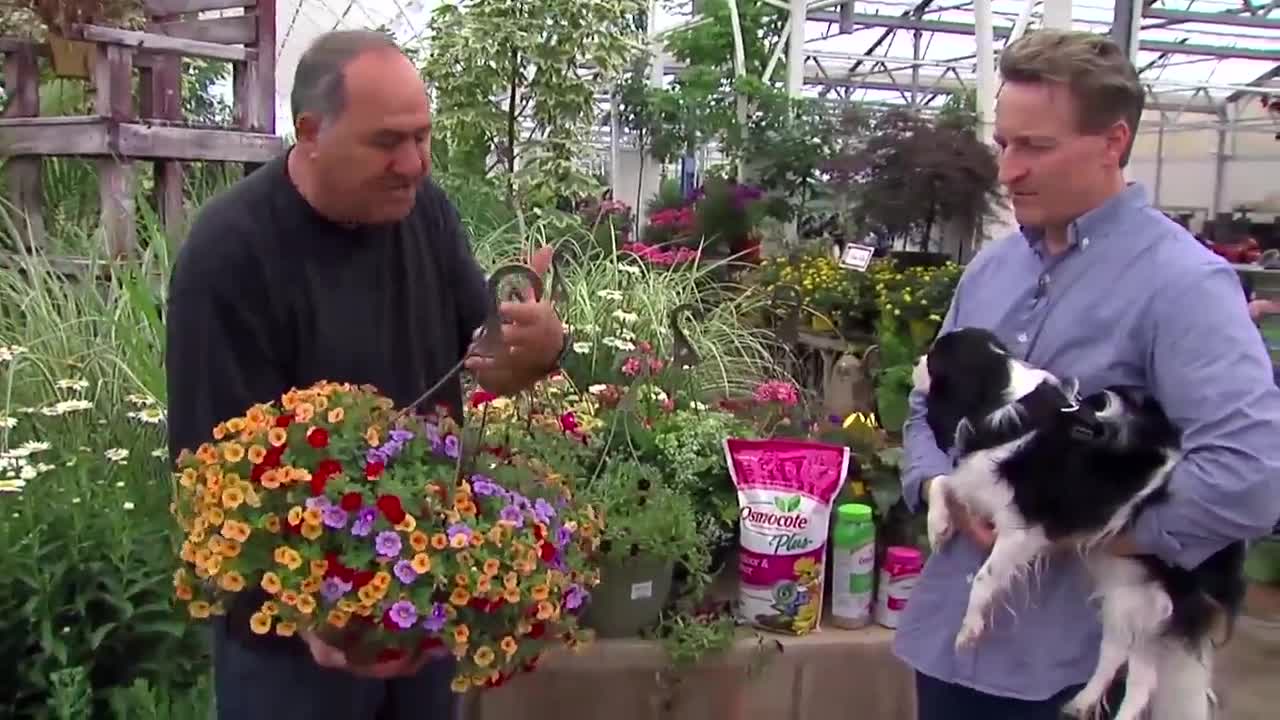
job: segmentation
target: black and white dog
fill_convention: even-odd
[[[1166,499],[1168,474],[1180,456],[1180,434],[1154,400],[1130,388],[1109,388],[1081,400],[1077,385],[1020,361],[989,331],[967,327],[940,336],[915,368],[914,383],[927,397],[927,421],[943,451],[956,450],[955,472],[930,485],[927,499],[929,540],[936,549],[953,534],[946,496],[992,520],[998,535],[989,556],[972,581],[968,607],[955,645],[961,648],[978,640],[995,599],[1040,558],[1063,546],[1081,551],[1094,583],[1103,629],[1099,661],[1092,678],[1063,711],[1077,717],[1095,713],[1120,667],[1128,663],[1124,700],[1114,716],[1118,720],[1135,720],[1149,707],[1155,720],[1207,720],[1213,706],[1210,665],[1215,627],[1229,633],[1244,598],[1244,543],[1233,543],[1190,572],[1150,556],[1120,557],[1096,547],[1126,529],[1143,508]]]

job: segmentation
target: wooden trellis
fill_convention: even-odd
[[[275,0],[146,0],[147,23],[143,32],[92,25],[74,25],[52,43],[40,45],[24,39],[0,38],[0,55],[4,60],[5,86],[13,96],[0,121],[0,157],[6,157],[8,199],[27,217],[30,234],[26,241],[37,247],[44,242],[44,205],[41,188],[41,159],[47,157],[80,157],[94,159],[98,171],[102,232],[110,257],[129,256],[136,246],[135,163],[152,162],[155,168],[155,194],[152,201],[169,232],[184,228],[183,163],[197,161],[244,163],[250,169],[283,151],[284,139],[275,136]],[[184,122],[181,110],[181,59],[200,58],[233,64],[233,124],[228,127],[205,127]],[[38,63],[67,47],[87,52],[87,80],[93,88],[94,113],[86,116],[40,116]],[[201,19],[200,12],[243,8],[243,15]]]

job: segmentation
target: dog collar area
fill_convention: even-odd
[[[1064,415],[1070,421],[1070,433],[1079,440],[1094,440],[1101,436],[1102,432],[1101,424],[1093,411],[1082,405],[1079,398],[1067,396],[1061,389],[1048,382],[1043,382],[1016,402],[1031,427],[1042,427],[1060,421]]]

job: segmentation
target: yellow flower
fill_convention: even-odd
[[[244,588],[245,584],[244,578],[240,573],[233,571],[229,571],[220,577],[219,582],[220,587],[225,590],[231,592],[239,592]]]
[[[296,626],[294,623],[286,621],[282,621],[276,624],[276,632],[279,636],[286,637],[290,637],[294,635],[296,631]]]
[[[482,646],[473,653],[473,658],[477,666],[482,667],[486,667],[493,662],[495,655],[492,649],[487,646]]]
[[[349,613],[338,609],[334,609],[329,611],[327,618],[328,624],[336,628],[344,628],[350,617]]]
[[[327,419],[329,423],[334,424],[342,422],[345,412],[342,407],[334,407],[327,412]]]
[[[443,550],[449,546],[449,539],[444,533],[435,533],[431,539],[431,544],[434,549]]]
[[[261,588],[270,594],[274,595],[280,592],[282,585],[279,576],[273,572],[265,572],[260,582]]]
[[[303,593],[297,599],[296,607],[300,613],[308,615],[314,611],[316,604],[314,597],[309,594]]]
[[[275,427],[268,431],[268,442],[274,447],[279,447],[284,445],[288,440],[287,431],[283,428]]]
[[[470,593],[465,588],[457,587],[452,591],[450,598],[450,602],[454,605],[461,607],[467,605],[471,597]]]
[[[245,496],[239,487],[228,487],[222,492],[221,499],[225,508],[230,509],[236,509],[244,502]]]
[[[451,690],[455,693],[465,693],[470,689],[471,683],[464,675],[459,677],[455,677],[451,682]]]
[[[502,639],[500,646],[504,653],[509,657],[517,651],[518,647],[518,643],[512,636],[508,635]]]
[[[250,625],[251,629],[255,634],[264,635],[270,631],[272,624],[272,617],[261,612],[257,612],[252,615],[250,619]]]
[[[301,402],[294,408],[294,412],[296,420],[301,423],[309,423],[314,416],[315,410],[315,406],[308,402]]]
[[[426,550],[430,541],[426,534],[416,530],[411,532],[409,539],[411,547],[417,552],[422,552]]]
[[[227,442],[222,444],[222,455],[225,460],[232,463],[236,463],[243,459],[245,454],[245,448],[237,442]]]
[[[469,627],[463,623],[454,628],[454,642],[460,645],[467,643],[469,640]]]
[[[415,554],[411,562],[412,569],[419,574],[424,574],[430,571],[431,567],[431,561],[428,555],[422,552]]]
[[[246,455],[250,462],[256,464],[260,463],[265,459],[266,451],[261,445],[254,444],[247,451]]]
[[[198,619],[203,619],[209,617],[210,613],[210,607],[208,602],[202,601],[193,601],[188,606],[188,611],[191,617]]]

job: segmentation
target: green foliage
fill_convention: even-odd
[[[439,4],[431,20],[432,41],[423,67],[424,75],[434,86],[437,100],[436,129],[454,167],[479,176],[499,169],[520,199],[534,206],[558,206],[598,190],[595,179],[581,171],[581,156],[596,118],[595,96],[619,73],[638,46],[639,30],[637,19],[644,5],[638,0],[465,0]],[[595,68],[590,77],[579,70],[583,64]],[[527,118],[533,128],[526,130],[523,120]]]
[[[605,562],[615,562],[640,555],[682,562],[698,568],[706,567],[705,549],[698,532],[695,514],[684,495],[674,490],[665,480],[658,467],[622,457],[612,459],[581,491],[582,499],[595,505],[601,513],[605,524],[600,551]],[[614,415],[615,420],[625,423],[632,419],[628,414]]]

